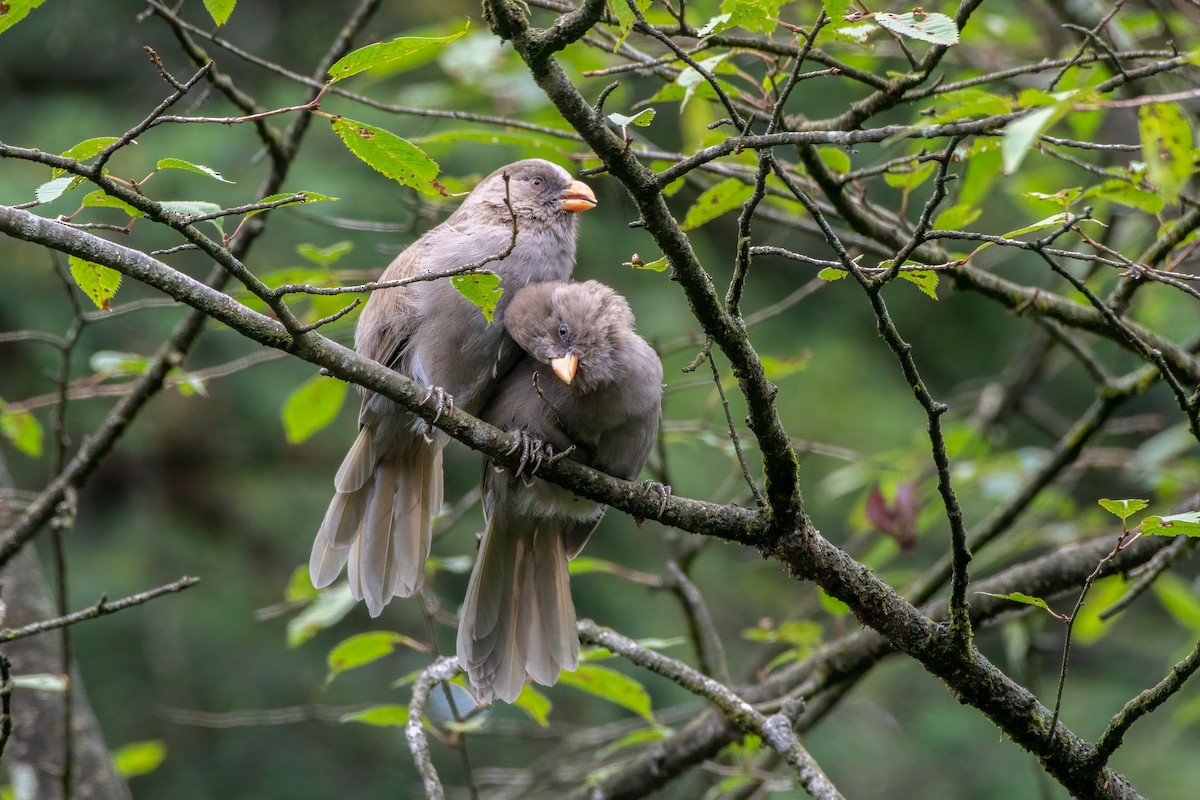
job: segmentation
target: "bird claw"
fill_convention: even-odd
[[[669,499],[673,493],[672,488],[668,485],[652,480],[645,480],[642,485],[644,491],[657,495],[660,500],[658,515],[661,516],[664,512]]]
[[[511,455],[520,451],[520,459],[514,475],[519,478],[525,476],[531,478],[535,476],[543,463],[554,458],[554,452],[549,445],[533,437],[525,431],[511,431],[516,441],[506,454]]]
[[[433,398],[435,415],[433,420],[434,424],[443,414],[452,413],[454,409],[454,397],[440,387],[431,385],[427,387],[427,394],[421,399],[422,406]],[[433,423],[425,422],[420,432],[423,439],[430,445],[433,441]]]

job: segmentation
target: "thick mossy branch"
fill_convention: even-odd
[[[804,524],[804,509],[799,487],[799,463],[774,405],[777,387],[767,379],[761,360],[749,340],[743,327],[723,308],[714,285],[667,206],[654,173],[639,162],[596,109],[586,101],[543,46],[547,33],[530,28],[519,6],[511,0],[485,0],[485,12],[495,34],[512,41],[537,82],[562,115],[605,163],[607,170],[623,184],[637,206],[643,225],[668,259],[697,320],[730,361],[748,407],[750,428],[757,438],[764,462],[764,485],[773,537]],[[590,2],[577,12],[585,15],[569,26],[576,32],[586,19],[593,26],[603,13],[604,3]]]

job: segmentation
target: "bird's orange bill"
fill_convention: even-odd
[[[561,204],[563,209],[572,212],[582,212],[594,208],[597,204],[595,194],[589,186],[577,179],[569,183],[563,194],[563,199]]]
[[[551,359],[550,364],[555,374],[565,383],[569,385],[572,381],[576,373],[579,359],[577,355],[572,354],[565,356]]]

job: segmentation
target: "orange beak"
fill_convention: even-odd
[[[595,207],[597,203],[595,195],[589,186],[578,180],[574,180],[569,183],[564,192],[561,207],[565,210],[571,212],[583,212]]]
[[[577,355],[571,354],[570,355],[554,358],[550,360],[550,365],[555,374],[565,383],[570,385],[576,373],[579,359]]]

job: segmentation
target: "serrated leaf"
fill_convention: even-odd
[[[627,116],[616,112],[608,114],[608,119],[618,126],[624,128],[631,125],[639,127],[646,127],[650,125],[656,114],[655,108],[646,108],[632,116]]]
[[[549,728],[548,716],[553,707],[550,700],[542,693],[534,689],[532,685],[526,684],[512,705],[522,711],[541,727]]]
[[[386,68],[403,59],[426,50],[435,49],[460,38],[468,32],[470,25],[469,19],[463,29],[447,36],[437,37],[400,37],[387,42],[380,42],[365,46],[345,55],[329,68],[330,84],[368,70]]]
[[[934,229],[943,230],[957,230],[962,229],[974,222],[981,214],[981,208],[961,204],[946,208],[935,217],[932,224]]]
[[[851,0],[822,0],[822,5],[827,16],[834,22],[841,20],[847,15]]]
[[[370,632],[352,636],[344,640],[331,650],[327,658],[328,674],[326,680],[326,686],[343,672],[369,664],[394,652],[396,646],[402,644],[420,651],[427,651],[429,647],[402,634],[391,632]]]
[[[40,673],[33,673],[22,675],[12,676],[12,685],[17,688],[56,693],[65,692],[69,684],[69,680],[65,674]]]
[[[451,282],[463,297],[480,309],[489,324],[493,322],[495,308],[503,292],[500,286],[500,277],[492,273],[470,273],[451,277]]]
[[[338,719],[341,724],[351,722],[380,727],[402,727],[408,723],[408,709],[404,705],[386,704],[371,707],[344,715]]]
[[[1148,501],[1139,499],[1125,499],[1119,500],[1101,499],[1097,502],[1105,510],[1123,520],[1127,520],[1132,515],[1144,509],[1149,505]]]
[[[122,277],[120,273],[108,267],[83,260],[71,255],[69,262],[71,275],[76,283],[98,308],[106,311],[111,310],[111,301],[120,286]]]
[[[681,228],[685,231],[694,229],[741,205],[754,193],[754,186],[735,178],[730,178],[715,185],[703,192],[689,209]]]
[[[94,137],[83,141],[62,152],[60,156],[80,161],[84,161],[98,154],[115,142],[119,141],[119,137]],[[63,173],[63,170],[57,168],[52,171],[55,176]]]
[[[741,27],[751,31],[767,33],[774,30],[776,26],[774,18],[778,17],[780,8],[791,0],[723,0],[721,7],[722,14],[713,18],[698,32],[701,37],[727,30],[734,27]]]
[[[257,201],[259,203],[269,203],[274,202],[298,195],[303,195],[303,199],[296,200],[295,204],[329,201],[338,201],[340,198],[328,196],[319,193],[307,191],[300,191],[296,192],[289,192],[270,195]],[[245,217],[246,220],[257,214],[267,212],[275,209],[259,209],[248,212]],[[287,204],[276,208],[287,207],[292,204]]]
[[[211,16],[218,26],[224,25],[228,20],[232,13],[236,4],[236,0],[204,0],[204,4]]]
[[[343,117],[332,119],[332,129],[354,155],[377,171],[394,180],[428,195],[443,196],[442,186],[436,180],[441,168],[419,148],[406,140],[388,131]]]
[[[17,450],[30,457],[37,458],[41,456],[43,451],[43,430],[39,422],[30,412],[5,410],[3,401],[0,401],[0,432]]]
[[[635,15],[625,0],[608,0],[608,8],[610,12],[617,20],[619,33],[613,52],[618,50],[628,36],[637,20]],[[638,10],[644,13],[650,5],[651,0],[635,0]]]
[[[217,171],[209,167],[188,162],[181,159],[173,158],[164,158],[157,162],[156,169],[160,170],[165,169],[179,169],[194,172],[208,176],[222,182],[231,184],[235,182],[226,179]]]
[[[6,0],[3,4],[5,10],[0,15],[0,33],[4,32],[29,14],[29,12],[43,4],[46,0]]]
[[[1037,607],[1047,611],[1053,614],[1055,613],[1043,599],[1019,592],[1013,592],[1004,594],[1000,594],[987,592],[975,592],[978,594],[994,597]]]
[[[931,270],[903,270],[898,273],[898,277],[916,285],[920,291],[935,300],[938,300],[936,292],[939,279],[937,273]]]
[[[116,750],[112,755],[114,767],[118,775],[126,779],[151,773],[161,765],[167,756],[167,748],[164,742],[160,740],[149,740],[126,745]]]
[[[1193,136],[1190,124],[1180,107],[1174,104],[1158,103],[1141,107],[1139,114],[1139,134],[1146,165],[1147,176],[1168,203],[1175,203],[1194,171]]]
[[[288,602],[297,602],[313,600],[319,595],[319,590],[312,586],[308,565],[302,565],[294,569],[284,593],[284,599]]]
[[[144,216],[142,212],[120,199],[107,194],[102,190],[96,190],[84,196],[80,205],[87,207],[115,208],[122,211],[133,218]]]
[[[331,588],[322,591],[314,601],[287,623],[287,646],[293,648],[305,642],[321,630],[332,626],[341,620],[358,603],[351,595],[348,583],[342,582]]]
[[[348,384],[340,380],[318,375],[308,380],[291,393],[281,409],[281,418],[287,440],[290,444],[298,444],[330,424],[336,417],[342,406],[348,390]]]
[[[817,277],[822,280],[830,282],[845,279],[849,273],[843,269],[832,267],[826,267],[819,271]]]
[[[1142,533],[1147,534],[1171,536],[1180,535],[1186,535],[1190,537],[1200,537],[1200,512],[1189,512],[1180,514],[1164,516],[1152,516],[1145,518],[1142,522]]]
[[[350,241],[341,241],[323,248],[319,248],[313,244],[304,243],[297,246],[297,253],[303,258],[322,267],[327,268],[331,266],[345,255],[353,250],[354,244]]]
[[[61,196],[71,189],[83,182],[83,178],[71,175],[64,175],[41,184],[35,190],[35,198],[38,203],[49,203]]]
[[[941,13],[926,13],[912,12],[900,14],[878,12],[873,15],[873,19],[881,26],[899,35],[939,45],[950,46],[959,43],[959,32],[953,19]]]
[[[581,664],[574,672],[564,671],[560,677],[560,682],[581,690],[631,711],[654,724],[650,698],[646,690],[639,682],[624,674],[596,664]]]

